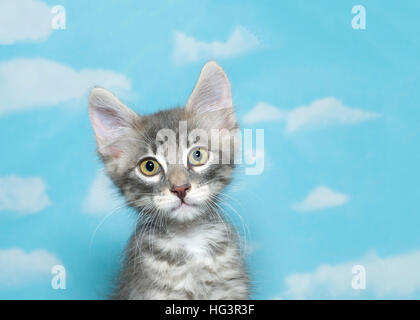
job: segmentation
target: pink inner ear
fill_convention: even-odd
[[[108,148],[108,152],[111,157],[115,159],[117,159],[121,157],[122,153],[123,152],[119,149],[115,147],[112,146]]]
[[[233,118],[232,115],[227,115],[224,120],[223,120],[221,124],[221,128],[219,129],[223,129],[225,128],[229,130],[233,128],[234,124]]]
[[[103,108],[92,108],[91,117],[92,123],[97,137],[98,149],[101,154],[109,156],[116,159],[120,158],[123,152],[119,148],[112,144],[124,130],[125,127],[122,120],[114,110],[107,109]]]
[[[116,113],[112,110],[100,108],[96,109],[96,108],[92,110],[92,120],[95,131],[97,135],[103,139],[112,139],[116,137],[119,131],[119,129],[123,127],[121,120]]]
[[[223,94],[220,100],[220,104],[224,107],[222,108],[230,108],[231,106],[232,101],[230,89],[227,87],[228,88],[223,88]]]

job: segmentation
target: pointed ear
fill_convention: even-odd
[[[140,118],[136,113],[124,105],[121,101],[108,91],[102,88],[93,88],[89,97],[90,113],[90,119],[94,129],[99,153],[104,156],[109,156],[113,158],[120,158],[123,149],[118,147],[119,138],[126,134],[130,130],[134,128],[135,120]]]
[[[207,128],[214,128],[221,129],[225,128],[230,130],[236,127],[236,119],[232,102],[230,86],[229,80],[221,67],[215,62],[211,61],[211,62],[206,63],[201,72],[195,87],[187,103],[186,108],[187,112],[192,113],[195,118],[201,120],[200,122]]]

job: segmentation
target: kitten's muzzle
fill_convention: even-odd
[[[171,188],[171,192],[175,194],[182,200],[184,199],[187,193],[191,188],[191,185],[189,184],[185,184],[178,186],[174,186]]]

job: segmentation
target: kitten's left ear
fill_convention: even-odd
[[[212,61],[205,64],[201,71],[199,78],[186,106],[186,110],[194,115],[199,119],[204,119],[204,123],[207,128],[214,128],[221,129],[225,128],[230,130],[236,127],[236,119],[232,102],[230,86],[229,80],[221,67],[216,62]]]

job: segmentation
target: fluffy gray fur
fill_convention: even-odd
[[[229,184],[234,166],[232,161],[226,164],[212,163],[198,171],[187,166],[180,157],[176,164],[166,163],[161,173],[151,179],[142,177],[138,169],[139,161],[145,157],[156,156],[161,162],[165,162],[165,155],[158,155],[158,145],[165,142],[156,139],[158,130],[168,128],[178,133],[180,121],[187,121],[189,132],[196,128],[206,129],[210,133],[210,129],[233,129],[237,127],[231,99],[229,82],[223,70],[214,62],[209,62],[203,68],[193,92],[185,107],[167,110],[146,116],[140,116],[125,106],[114,96],[104,89],[93,88],[90,98],[90,114],[96,137],[99,154],[109,175],[124,197],[128,205],[139,211],[138,223],[126,249],[123,267],[112,298],[117,299],[247,299],[249,295],[249,282],[235,231],[220,212],[220,199],[222,190]],[[173,185],[190,184],[191,188],[185,199],[190,203],[180,209],[179,199],[170,192]],[[222,148],[208,146],[208,153],[223,156]],[[182,151],[188,152],[194,145],[195,141],[188,141],[187,146],[181,146]]]

